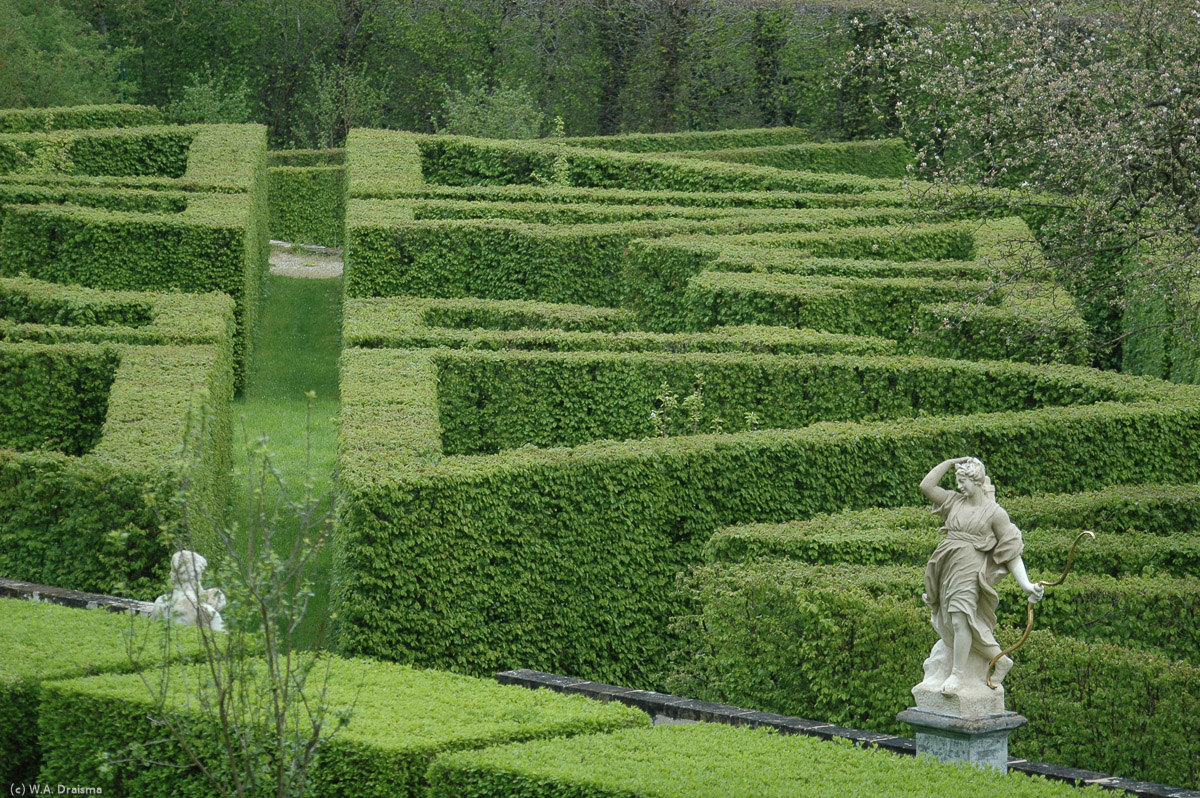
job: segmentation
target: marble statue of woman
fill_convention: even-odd
[[[208,564],[207,559],[194,551],[182,550],[172,555],[170,578],[173,592],[156,598],[150,617],[154,619],[169,619],[183,625],[197,626],[202,625],[215,631],[225,631],[220,612],[226,605],[226,599],[222,591],[216,588],[202,589],[201,579]]]
[[[925,570],[923,599],[931,611],[931,622],[940,637],[925,664],[925,678],[913,691],[920,705],[920,691],[952,697],[969,692],[987,693],[986,674],[988,663],[1002,651],[994,638],[998,597],[995,587],[1010,572],[1032,603],[1042,599],[1044,588],[1031,582],[1022,559],[1023,542],[1021,533],[994,499],[994,489],[981,461],[975,458],[963,457],[944,461],[929,471],[920,484],[921,491],[934,505],[933,512],[942,518],[944,537],[931,556]],[[1003,656],[996,665],[992,680],[997,685],[1012,667],[1012,659]],[[945,490],[938,484],[951,468],[955,469],[958,491]]]

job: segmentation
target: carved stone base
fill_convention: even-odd
[[[988,717],[969,718],[955,717],[912,708],[899,713],[897,719],[914,727],[918,755],[925,754],[944,762],[964,761],[980,767],[991,767],[1006,773],[1008,757],[1008,738],[1011,731],[1027,723],[1027,719],[1017,713],[1006,712]]]
[[[994,690],[982,682],[966,683],[953,695],[946,695],[941,692],[940,687],[932,687],[923,682],[912,688],[916,709],[934,714],[964,719],[974,719],[1002,715],[1005,711],[1004,701],[1005,693],[1004,688],[1000,686]]]

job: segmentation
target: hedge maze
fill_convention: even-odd
[[[1016,754],[1183,784],[1196,782],[1200,678],[1195,487],[1200,475],[1200,389],[1081,368],[1085,328],[1070,299],[1048,283],[1009,288],[1002,256],[1021,248],[1036,263],[1029,218],[936,218],[901,189],[894,145],[816,145],[799,130],[521,142],[355,130],[348,141],[344,344],[339,452],[342,498],[334,599],[344,651],[475,673],[522,666],[642,687],[671,686],[686,694],[890,732],[933,640],[916,585],[938,533],[915,488],[932,463],[969,451],[983,456],[1014,519],[1028,532],[1029,563],[1046,575],[1060,568],[1076,529],[1096,528],[1101,542],[1079,558],[1079,573],[1042,605],[1042,626],[1013,677],[1009,702],[1043,724],[1014,742]],[[1005,599],[1005,629],[1024,624],[1015,591]],[[1102,713],[1120,703],[1111,722],[1135,729],[1095,735]],[[837,165],[840,174],[801,171],[816,163]]]
[[[197,511],[222,518],[229,501],[231,400],[244,375],[266,253],[265,133],[256,126],[155,127],[156,113],[140,107],[96,107],[0,114],[0,143],[0,245],[6,251],[0,281],[0,343],[5,388],[0,394],[5,411],[0,438],[0,571],[7,577],[70,588],[148,598],[157,595],[172,546],[161,529],[177,512],[168,500],[180,484],[177,454],[186,441],[194,464],[189,479]],[[213,549],[214,541],[200,540],[196,545]]]
[[[1083,368],[1086,327],[1070,299],[1050,283],[1013,284],[1005,270],[1014,250],[1037,264],[1036,217],[936,216],[903,181],[908,154],[897,141],[819,143],[799,128],[512,142],[355,129],[344,151],[267,155],[259,126],[160,126],[149,109],[94,108],[0,114],[0,370],[0,575],[145,599],[158,593],[168,552],[158,503],[181,483],[174,456],[185,441],[194,455],[194,500],[216,517],[229,506],[231,400],[245,379],[270,229],[276,237],[345,248],[337,527],[330,578],[337,653],[459,672],[454,677],[344,659],[336,667],[379,688],[362,727],[331,749],[314,778],[332,795],[363,773],[404,773],[404,782],[377,777],[380,794],[482,794],[537,780],[574,789],[560,742],[452,756],[425,773],[434,753],[642,724],[635,719],[521,706],[480,694],[479,705],[540,718],[530,734],[480,723],[467,741],[393,746],[385,731],[414,704],[485,689],[465,678],[523,666],[890,732],[934,638],[919,598],[922,567],[938,538],[916,486],[932,464],[954,455],[979,454],[1025,537],[1034,578],[1056,574],[1078,530],[1096,529],[1099,541],[1079,553],[1074,577],[1039,606],[1040,626],[1008,683],[1009,705],[1033,721],[1012,743],[1017,755],[1176,784],[1200,785],[1200,582],[1200,387]],[[130,677],[117,674],[22,690],[23,709],[71,740],[84,707],[101,707],[117,724],[103,732],[135,740],[145,722]],[[655,732],[594,738],[597,761],[640,745],[681,761],[736,744],[765,762],[778,755],[768,740],[722,741],[725,731]],[[44,771],[65,782],[89,778],[69,748],[44,751]],[[1011,584],[1002,604],[1000,640],[1015,638],[1022,605]],[[598,795],[633,789],[625,774],[594,785]],[[159,790],[161,774],[128,772],[128,783]]]

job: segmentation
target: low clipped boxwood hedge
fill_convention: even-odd
[[[753,563],[708,565],[695,570],[685,582],[697,609],[676,624],[683,643],[668,687],[683,694],[882,732],[909,734],[911,730],[893,719],[898,711],[911,704],[910,687],[920,679],[922,663],[937,638],[919,598],[921,570],[831,566],[764,560]],[[1005,681],[1007,707],[1031,721],[1009,740],[1013,756],[1119,774],[1128,778],[1195,787],[1200,781],[1200,667],[1171,659],[1150,648],[1089,641],[1058,635],[1056,625],[1066,617],[1061,608],[1064,586],[1051,589],[1037,612],[1044,625],[1015,656],[1018,662]],[[1010,591],[1001,602],[1005,612],[1022,612],[1020,597]],[[1021,630],[1001,627],[997,636],[1002,641],[1015,641]],[[894,590],[901,581],[906,587],[900,597]]]
[[[143,127],[160,123],[163,119],[158,109],[152,106],[111,104],[61,107],[0,110],[0,133],[41,132],[64,129]]]
[[[100,289],[178,291],[193,293],[221,291],[235,298],[238,330],[235,347],[237,386],[243,383],[259,296],[259,283],[266,266],[268,236],[265,128],[249,125],[216,125],[165,129],[191,143],[184,150],[186,168],[177,181],[158,178],[150,185],[164,194],[165,207],[129,207],[130,195],[127,184],[116,178],[71,178],[65,181],[39,176],[46,187],[64,195],[67,203],[86,192],[93,198],[83,204],[61,204],[65,199],[6,206],[1,243],[9,255],[0,271],[9,276],[22,273],[52,282],[80,284]],[[138,141],[160,135],[133,129],[96,137],[130,146],[122,157],[139,164]],[[107,188],[115,199],[106,202],[98,196]],[[89,140],[81,134],[75,142]],[[192,189],[184,196],[178,189]]]
[[[643,687],[660,685],[673,637],[665,630],[670,617],[686,614],[689,601],[672,587],[676,573],[701,559],[701,549],[716,530],[733,523],[785,521],[840,509],[911,504],[919,499],[915,487],[931,464],[961,451],[987,451],[989,467],[1013,493],[1087,490],[1121,482],[1200,480],[1200,399],[1193,389],[1063,367],[931,362],[879,358],[844,371],[846,393],[829,386],[829,400],[858,395],[862,410],[903,420],[821,422],[805,428],[584,443],[572,448],[536,448],[563,441],[563,429],[585,439],[617,433],[616,423],[647,423],[658,381],[679,379],[676,391],[686,390],[699,362],[754,362],[740,388],[708,378],[714,405],[725,390],[721,412],[740,420],[741,395],[772,401],[753,387],[775,367],[748,355],[626,356],[648,393],[631,405],[629,388],[591,395],[601,380],[571,384],[584,362],[606,367],[619,357],[609,354],[538,355],[349,349],[342,358],[340,438],[341,531],[335,547],[337,639],[345,651],[478,673],[521,666]],[[443,445],[445,428],[463,451],[495,451],[498,446],[471,425],[484,386],[490,394],[483,407],[503,408],[509,379],[523,386],[525,415],[501,414],[525,430],[546,429],[541,440],[506,439],[507,449],[492,455],[450,455]],[[969,412],[979,396],[1005,396],[1008,373],[1014,392],[990,414],[923,416],[896,387],[913,380],[911,397],[940,395],[938,408],[951,408],[947,384],[966,391],[959,406]],[[1051,395],[1083,401],[1087,391],[1093,404],[1046,407]],[[572,379],[555,380],[556,356]],[[514,366],[483,379],[505,358]],[[608,400],[630,408],[614,414]]]
[[[314,669],[308,686],[311,691],[329,668],[322,700],[331,712],[352,708],[351,721],[324,744],[309,777],[309,791],[320,796],[425,796],[429,763],[439,754],[519,741],[615,731],[651,723],[643,712],[618,704],[606,705],[583,697],[528,690],[436,671],[423,671],[393,664],[328,657]],[[125,795],[209,796],[213,790],[193,768],[143,764],[119,759],[102,773],[97,752],[119,752],[131,745],[164,741],[147,748],[157,762],[188,764],[182,750],[146,717],[155,710],[140,676],[102,676],[43,684],[40,732],[44,761],[39,779],[53,783],[99,785]],[[194,698],[198,687],[193,682],[203,674],[180,667],[171,676],[181,697],[187,680]],[[192,739],[205,756],[217,756],[216,745],[200,733]]]
[[[550,798],[623,798],[634,795],[649,798],[794,798],[836,795],[869,795],[884,798],[924,795],[970,798],[983,794],[999,797],[1080,796],[1079,788],[1035,778],[936,762],[928,758],[899,757],[881,750],[865,750],[808,738],[715,724],[664,726],[565,740],[541,741],[440,756],[430,771],[431,798],[475,798],[534,795]],[[1096,787],[1082,794],[1099,794]]]
[[[100,673],[128,672],[135,666],[126,645],[131,630],[147,629],[145,620],[98,610],[87,611],[16,599],[0,599],[0,648],[5,654],[0,660],[0,783],[34,783],[37,779],[41,753],[37,731],[42,684],[51,681],[82,677]],[[194,642],[180,635],[178,653],[186,657],[198,650]]]
[[[347,298],[344,303],[343,341],[346,346],[377,348],[428,348],[441,346],[460,349],[578,351],[590,350],[688,352],[743,351],[761,353],[799,354],[809,352],[857,354],[891,354],[896,344],[887,339],[761,326],[718,327],[706,333],[665,334],[636,331],[636,315],[627,310],[590,306],[495,300],[390,297],[386,298]]]

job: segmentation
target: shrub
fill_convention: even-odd
[[[146,621],[99,610],[86,611],[30,601],[0,599],[0,648],[6,653],[0,664],[0,781],[7,783],[31,783],[36,781],[42,755],[37,732],[42,683],[106,673],[127,672],[133,667],[126,644],[131,627],[143,628]],[[182,656],[195,656],[196,647],[183,639],[180,649]]]
[[[324,700],[332,711],[354,710],[349,723],[325,744],[309,778],[313,793],[325,796],[418,796],[426,793],[428,763],[438,754],[524,740],[611,731],[650,723],[644,712],[619,705],[606,705],[583,698],[497,685],[493,682],[384,663],[328,657],[316,665],[331,672]],[[210,795],[212,788],[191,769],[123,761],[120,752],[131,746],[150,746],[151,758],[161,763],[187,763],[175,743],[162,742],[163,731],[148,721],[147,710],[154,708],[141,677],[128,675],[62,681],[44,685],[40,729],[44,760],[40,778],[52,782],[109,785],[126,794]],[[200,671],[176,670],[172,704],[186,713],[186,690],[191,681],[205,678]],[[197,729],[197,745],[206,745],[202,727]],[[96,752],[112,752],[106,763]]]
[[[165,205],[150,212],[121,205],[132,201],[123,178],[75,178],[39,180],[68,201],[90,192],[96,198],[86,207],[70,204],[45,204],[8,206],[0,242],[10,254],[0,272],[12,276],[23,272],[40,279],[106,289],[205,292],[220,290],[235,298],[238,330],[235,341],[236,383],[241,387],[249,354],[261,278],[267,261],[267,194],[265,160],[265,129],[254,126],[204,126],[187,128],[163,128],[80,135],[75,141],[97,140],[129,148],[120,158],[133,164],[144,163],[143,141],[188,141],[186,168],[178,182],[154,177],[151,187],[176,189],[163,196]],[[112,201],[101,199],[100,187],[115,189]],[[181,196],[183,188],[200,189]]]
[[[796,563],[764,561],[752,564],[706,566],[694,572],[687,583],[700,610],[677,626],[685,641],[671,688],[697,697],[903,735],[910,731],[893,719],[897,711],[911,704],[910,687],[919,677],[922,662],[936,638],[919,598],[919,573],[914,569],[904,581],[911,587],[901,599],[875,575],[898,570],[815,567]],[[1036,631],[1005,682],[1009,707],[1028,716],[1030,725],[1013,736],[1009,748],[1015,756],[1123,774],[1130,778],[1186,785],[1196,784],[1200,669],[1150,651],[1060,637],[1047,631]],[[1018,630],[1001,628],[999,638],[1015,639]],[[1043,610],[1056,600],[1052,589]]]
[[[341,166],[281,166],[269,168],[270,228],[272,238],[295,243],[308,243],[331,247],[341,247],[345,224],[345,168]]]
[[[706,333],[669,334],[637,332],[636,315],[629,311],[599,307],[514,301],[393,297],[345,299],[342,342],[348,346],[376,348],[423,348],[443,346],[464,349],[574,351],[591,350],[689,352],[745,351],[760,353],[806,353],[887,354],[894,351],[895,343],[885,339],[759,326],[718,327]]]
[[[913,161],[913,151],[903,139],[888,139],[880,141],[864,141],[821,143],[807,143],[714,150],[702,150],[673,153],[677,156],[771,167],[788,170],[830,173],[847,173],[876,178],[903,178],[906,174],[906,169]]]
[[[0,110],[0,133],[14,133],[43,132],[52,130],[73,129],[144,127],[162,122],[160,113],[156,107],[139,105],[85,105],[66,107],[10,109]]]
[[[774,798],[839,794],[889,797],[928,794],[966,798],[984,793],[997,796],[1078,796],[1078,787],[916,758],[898,757],[888,752],[835,745],[808,737],[775,735],[765,730],[739,728],[711,723],[693,726],[669,726],[561,741],[540,741],[439,757],[430,772],[431,798],[480,798],[497,795],[536,795],[554,798],[584,795],[603,798],[633,795],[652,795],[667,798],[706,798],[717,795],[733,798]]]
[[[1192,390],[1066,368],[875,359],[858,371],[844,358],[846,383],[813,381],[822,390],[796,406],[827,397],[833,408],[858,395],[855,413],[878,412],[904,421],[822,422],[802,429],[586,443],[572,448],[518,448],[492,455],[447,456],[441,428],[453,429],[458,448],[499,446],[493,435],[470,437],[481,387],[492,393],[482,406],[494,414],[519,385],[544,386],[556,393],[521,395],[523,411],[494,416],[521,424],[523,441],[553,445],[616,434],[645,423],[663,376],[687,392],[700,363],[709,368],[706,403],[735,419],[769,404],[771,413],[798,413],[756,388],[790,373],[771,358],[724,355],[653,356],[438,354],[428,351],[348,350],[342,359],[340,442],[342,532],[335,543],[339,645],[351,652],[479,673],[518,665],[639,686],[655,685],[672,642],[664,624],[688,605],[672,588],[674,573],[699,560],[701,547],[716,530],[737,521],[782,521],[837,509],[912,504],[921,475],[949,451],[989,451],[989,467],[1013,493],[1084,490],[1121,482],[1196,480],[1200,417]],[[905,385],[936,402],[920,406],[948,409],[956,403],[945,387],[952,384],[964,409],[986,396],[997,412],[967,416],[920,417]],[[748,381],[721,386],[716,370],[737,361]],[[1045,408],[1045,399],[1088,394],[1101,403]],[[615,361],[624,358],[645,390],[640,405]],[[586,363],[621,380],[571,382]],[[514,364],[484,381],[463,378],[487,373],[507,358]],[[538,424],[548,433],[531,442]]]

